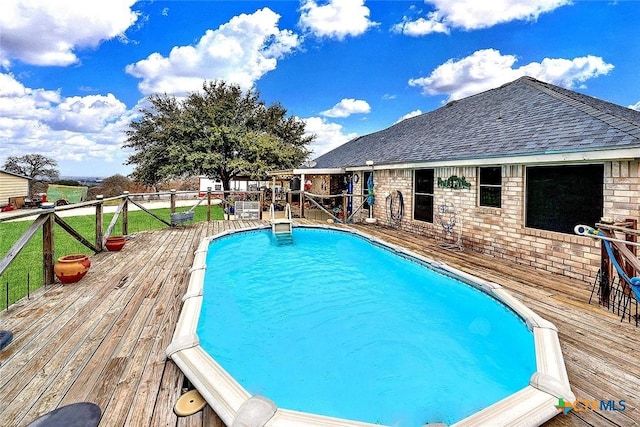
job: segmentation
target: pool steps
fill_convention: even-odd
[[[277,237],[282,236],[292,236],[292,216],[290,204],[287,203],[285,209],[285,218],[275,218],[275,208],[273,204],[271,204],[270,209],[270,221],[272,229],[273,234]]]

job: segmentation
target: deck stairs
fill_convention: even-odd
[[[290,206],[287,202],[284,212],[284,216],[280,217],[276,216],[275,208],[272,203],[270,207],[270,219],[272,231],[278,245],[282,245],[293,244],[292,227],[292,215]]]

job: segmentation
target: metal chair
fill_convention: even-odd
[[[459,229],[457,239],[451,243],[446,242],[439,245],[441,247],[448,250],[464,251],[462,243],[462,219],[457,216],[452,204],[445,202],[438,207],[436,216],[437,222],[443,229],[445,236],[445,241],[450,236],[455,239],[454,234],[456,225],[459,225]]]

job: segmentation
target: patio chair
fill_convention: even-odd
[[[13,337],[13,336],[12,332],[5,330],[0,330],[0,350],[1,350],[8,345],[12,341]]]
[[[88,402],[79,402],[63,406],[45,414],[28,424],[28,427],[94,427],[99,424],[102,414],[100,407],[94,403]]]
[[[633,277],[629,277],[625,270],[621,267],[616,258],[612,248],[612,244],[616,246],[616,248],[625,260],[629,260],[638,271],[640,266],[636,258],[633,254],[623,243],[607,240],[612,238],[599,230],[598,235],[604,237],[602,241],[613,265],[620,279],[629,286],[636,300],[636,313],[635,315],[636,327],[638,323],[637,303],[640,302],[640,276]],[[626,313],[624,311],[621,319],[624,319]],[[631,316],[631,310],[629,307],[629,316]]]
[[[445,238],[445,242],[439,245],[441,247],[445,249],[452,250],[463,251],[464,249],[462,242],[462,218],[457,216],[457,215],[452,204],[445,202],[438,207],[436,217],[437,215],[437,222],[443,229]],[[454,236],[456,225],[458,225],[458,233],[457,240]],[[450,243],[447,241],[449,237],[456,240]]]

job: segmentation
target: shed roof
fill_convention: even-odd
[[[7,171],[2,169],[0,169],[0,173],[3,174],[5,174],[17,177],[29,180],[33,179],[32,178],[19,174],[12,172]]]
[[[640,148],[640,112],[588,96],[528,77],[522,77],[510,83],[448,104],[431,112],[404,120],[386,129],[356,138],[317,158],[316,168],[330,168],[362,166],[371,159],[376,165],[483,159],[497,159],[508,157]]]

